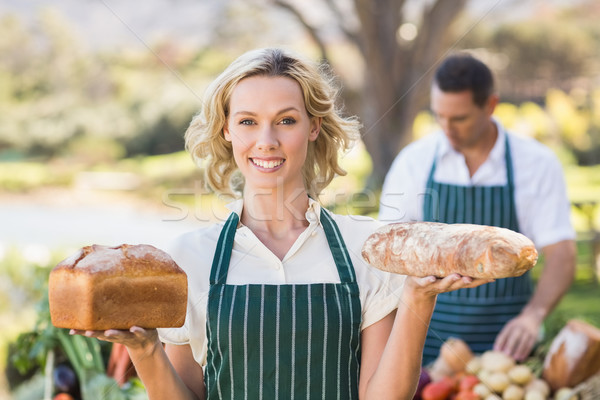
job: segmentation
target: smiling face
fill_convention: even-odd
[[[473,94],[470,90],[466,90],[457,92],[445,92],[438,88],[437,85],[433,85],[431,92],[431,109],[443,131],[453,147],[458,151],[463,151],[474,148],[488,139],[488,135],[494,135],[493,123],[490,119],[497,103],[497,97],[493,94],[481,108],[473,101]]]
[[[293,79],[285,77],[254,76],[241,80],[233,90],[229,105],[229,113],[224,131],[225,139],[231,142],[235,161],[245,178],[245,190],[274,189],[280,184],[285,189],[293,190],[304,187],[302,170],[307,154],[308,142],[316,140],[320,127],[320,120],[309,116],[306,110],[300,85]]]

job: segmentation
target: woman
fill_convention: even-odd
[[[455,275],[442,279],[431,277],[416,279],[387,274],[367,266],[359,255],[363,242],[381,224],[368,218],[335,215],[323,209],[315,199],[336,174],[345,174],[337,162],[338,153],[348,148],[360,129],[355,118],[342,118],[335,106],[336,94],[328,76],[316,65],[281,49],[264,49],[248,52],[232,63],[209,87],[201,113],[195,117],[186,133],[186,146],[197,161],[206,162],[207,182],[216,192],[228,192],[238,170],[244,179],[240,199],[231,205],[232,212],[227,221],[186,234],[177,240],[170,253],[188,275],[189,293],[186,321],[183,328],[148,330],[133,326],[130,331],[74,332],[125,344],[151,399],[273,398],[411,399],[418,381],[423,344],[437,293],[479,285],[486,282]]]

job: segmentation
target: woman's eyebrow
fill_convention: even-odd
[[[240,115],[246,115],[255,116],[258,114],[257,113],[250,111],[241,110],[236,112],[232,114],[233,116]],[[283,109],[278,111],[276,114],[277,115],[291,111],[299,111],[297,107],[291,106],[292,107],[287,107]]]

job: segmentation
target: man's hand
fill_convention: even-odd
[[[533,315],[522,313],[509,321],[503,328],[497,337],[494,344],[494,350],[500,351],[510,356],[518,361],[523,361],[530,355],[538,339],[542,320]]]

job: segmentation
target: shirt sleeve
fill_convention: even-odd
[[[536,160],[536,167],[527,169],[533,174],[524,182],[518,182],[515,190],[518,201],[517,208],[521,232],[532,239],[539,249],[564,240],[571,240],[575,238],[575,233],[570,220],[570,204],[567,194],[566,185],[561,165],[557,158],[548,151]],[[524,173],[528,171],[515,170],[515,174]]]
[[[370,266],[366,271],[371,276],[367,278],[371,283],[360,288],[366,291],[365,296],[365,301],[363,305],[361,331],[381,320],[390,313],[398,308],[406,276],[377,270]]]
[[[437,135],[431,135],[406,146],[398,155],[386,175],[382,189],[378,219],[384,223],[421,221],[423,217],[423,203],[426,192],[426,184],[435,154]]]
[[[342,233],[352,261],[359,287],[362,310],[362,320],[361,329],[364,329],[382,319],[398,307],[405,279],[405,275],[393,274],[379,270],[366,263],[361,253],[363,245],[368,236],[384,224],[379,221],[367,217],[353,216],[336,216],[336,221]]]
[[[380,199],[380,205],[378,219],[383,222],[403,222],[407,215],[406,193],[408,192],[409,181],[403,178],[409,174],[406,168],[406,163],[401,153],[393,162],[385,178]]]
[[[208,298],[210,269],[212,258],[205,255],[213,253],[220,228],[209,226],[183,235],[175,240],[169,247],[167,251],[178,265],[186,272],[188,283],[188,299],[186,313],[186,319],[183,326],[178,328],[164,328],[158,329],[159,338],[163,343],[178,345],[190,345],[194,358],[200,365],[204,365],[206,361],[206,309]]]
[[[166,252],[170,255],[180,268],[182,268],[186,273],[188,288],[188,302],[186,308],[186,317],[182,327],[174,328],[161,328],[157,329],[160,340],[164,343],[178,345],[182,345],[189,344],[189,331],[190,311],[189,296],[191,288],[190,285],[191,281],[187,267],[185,249],[186,235],[181,235],[167,247]]]

